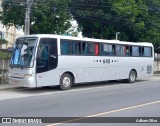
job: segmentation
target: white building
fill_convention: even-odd
[[[22,35],[24,35],[24,33],[22,29],[23,28],[19,28],[17,29],[16,27],[12,26],[8,28],[7,28],[3,25],[1,21],[0,22],[0,39],[6,39],[10,44],[3,45],[5,44],[1,45],[0,44],[0,48],[7,49],[5,48],[11,47],[14,42],[16,37]],[[2,10],[1,6],[2,0],[0,0],[0,12]]]

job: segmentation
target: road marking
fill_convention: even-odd
[[[144,103],[146,104],[141,104],[133,106],[127,107],[120,109],[118,109],[114,110],[101,113],[96,114],[83,117],[71,120],[63,121],[65,122],[50,124],[45,126],[54,126],[61,125],[61,124],[73,122],[78,120],[82,120],[88,117],[93,117],[100,116],[113,113],[122,111],[136,108],[145,106],[155,104],[160,103],[160,101],[153,101],[155,102]]]

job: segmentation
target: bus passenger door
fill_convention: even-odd
[[[37,55],[36,71],[37,87],[43,86],[47,86],[52,85],[53,81],[55,80],[54,78],[54,74],[53,70],[57,67],[58,61],[57,43],[57,39],[51,38],[41,38],[38,48]]]

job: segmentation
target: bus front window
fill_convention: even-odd
[[[29,68],[33,67],[33,60],[35,52],[35,48],[37,43],[37,38],[21,38],[17,39],[15,44],[14,51],[13,51],[10,64],[11,68]]]

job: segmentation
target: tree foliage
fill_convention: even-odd
[[[120,32],[120,40],[127,41],[132,41],[136,42],[139,41],[143,41],[152,42],[155,46],[159,46],[160,40],[160,33],[159,35],[160,29],[160,1],[158,0],[125,0],[98,0],[100,1],[94,0],[72,0],[72,2],[70,5],[70,10],[73,16],[77,21],[82,30],[83,36],[97,38],[111,39],[115,39],[115,36],[116,32]]]
[[[45,33],[62,34],[66,32],[71,26],[71,22],[70,21],[72,17],[78,22],[79,27],[82,31],[83,36],[88,37],[110,39],[115,39],[116,32],[120,32],[119,39],[125,41],[131,41],[135,42],[142,41],[152,42],[156,47],[160,46],[160,4],[160,0],[34,0],[31,12],[31,33]],[[26,0],[3,0],[2,5],[3,11],[1,12],[0,19],[6,26],[14,25],[15,26],[19,25],[22,26],[24,25],[25,14],[26,8]]]
[[[68,10],[68,4],[70,0],[34,0],[31,10],[31,33],[37,34],[38,33],[42,33],[42,34],[46,33],[53,34],[63,34],[69,27],[70,29],[71,24],[70,22],[71,16]],[[24,26],[25,14],[26,9],[27,5],[26,4],[26,0],[3,0],[2,5],[2,10],[0,20],[2,20],[2,23],[7,26],[13,26],[11,25],[18,26]]]
[[[5,44],[9,43],[8,42],[8,41],[4,39],[0,39],[0,45]]]

